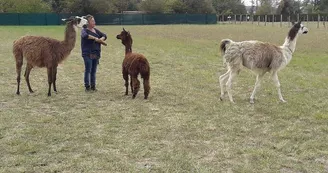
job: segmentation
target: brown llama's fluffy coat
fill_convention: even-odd
[[[131,78],[131,84],[130,82],[132,92],[133,94],[133,99],[136,96],[140,88],[140,82],[138,78],[139,73],[143,79],[144,93],[144,99],[147,99],[149,94],[150,88],[149,82],[150,76],[150,68],[149,63],[145,56],[141,54],[136,53],[132,53],[132,38],[130,33],[124,30],[124,27],[122,33],[118,35],[117,34],[117,39],[121,39],[122,43],[125,47],[125,57],[122,64],[122,71],[123,77],[125,81],[126,93],[124,94],[128,95],[128,86],[129,74]]]
[[[65,39],[62,41],[46,37],[38,36],[25,36],[15,41],[13,45],[13,53],[16,61],[17,83],[17,90],[16,94],[20,94],[19,88],[20,82],[21,69],[23,64],[23,56],[27,60],[26,70],[24,75],[26,80],[29,91],[33,93],[29,80],[29,74],[33,67],[46,67],[48,74],[48,82],[49,86],[48,91],[48,96],[52,95],[51,94],[51,84],[53,84],[54,90],[56,93],[56,80],[57,68],[58,64],[68,57],[75,45],[76,39],[76,28],[78,23],[81,22],[81,19],[73,17],[68,18],[70,19],[63,20],[66,22]]]

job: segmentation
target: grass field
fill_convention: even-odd
[[[125,90],[121,72],[121,64],[124,57],[124,46],[114,37],[122,31],[122,26],[98,26],[108,37],[109,46],[104,47],[97,74],[97,87],[99,91],[95,93],[85,93],[83,86],[83,61],[80,55],[80,40],[79,36],[75,47],[68,59],[61,64],[58,70],[57,84],[58,94],[47,97],[47,80],[46,69],[34,68],[30,76],[32,88],[36,91],[29,95],[25,80],[21,81],[21,96],[16,95],[16,77],[15,64],[12,52],[12,41],[24,35],[40,35],[63,39],[64,26],[0,26],[0,79],[0,172],[122,172],[287,172],[328,172],[328,30],[323,28],[317,29],[313,24],[308,34],[299,37],[294,55],[290,64],[279,73],[283,96],[288,102],[280,104],[276,90],[269,76],[266,76],[256,97],[255,104],[249,104],[249,98],[255,82],[255,76],[247,70],[242,71],[233,85],[233,94],[236,104],[231,104],[227,97],[221,102],[219,98],[220,90],[218,80],[218,76],[226,71],[219,53],[219,41],[224,38],[230,38],[237,41],[246,40],[260,40],[281,45],[289,29],[269,26],[243,25],[156,25],[154,26],[125,26],[131,33],[134,39],[133,51],[144,54],[149,60],[151,67],[151,90],[148,101],[143,99],[143,86],[135,99],[124,95]]]

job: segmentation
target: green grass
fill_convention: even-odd
[[[151,67],[151,90],[148,101],[143,99],[143,86],[134,101],[130,96],[124,96],[125,88],[121,73],[121,64],[124,57],[124,46],[114,37],[121,32],[122,26],[98,26],[102,31],[108,34],[108,46],[103,48],[102,56],[97,74],[97,87],[99,91],[95,93],[85,93],[83,86],[83,61],[80,55],[80,37],[68,59],[63,62],[58,70],[57,85],[59,93],[47,98],[47,80],[46,69],[34,68],[30,76],[32,88],[36,91],[29,95],[25,80],[21,81],[21,96],[16,96],[16,79],[15,62],[11,51],[13,40],[27,34],[47,36],[63,40],[64,26],[19,26],[1,26],[0,31],[1,35],[0,56],[0,97],[0,172],[181,172],[328,172],[328,100],[327,78],[328,66],[328,31],[323,28],[318,29],[313,25],[308,34],[300,37],[291,63],[279,73],[283,96],[289,102],[280,104],[276,90],[268,74],[257,94],[255,104],[249,104],[249,98],[255,82],[255,76],[247,70],[242,71],[233,85],[233,94],[236,104],[231,104],[227,97],[223,102],[219,101],[219,91],[218,76],[226,71],[219,53],[219,41],[224,38],[230,38],[236,41],[257,39],[281,45],[288,31],[288,27],[243,25],[166,25],[144,26],[125,26],[131,33],[134,40],[133,51],[144,54],[149,60]]]

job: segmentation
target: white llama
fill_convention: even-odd
[[[306,34],[309,30],[304,26],[302,25],[300,21],[295,24],[293,22],[293,26],[289,31],[284,43],[282,46],[277,46],[270,43],[266,43],[258,41],[249,41],[235,42],[229,39],[223,39],[220,45],[220,49],[223,55],[223,58],[227,65],[228,71],[224,74],[219,77],[221,92],[220,100],[222,101],[224,94],[224,84],[226,84],[226,88],[230,101],[234,103],[231,92],[231,87],[233,78],[235,77],[243,66],[255,72],[257,76],[255,86],[253,91],[250,97],[250,103],[254,103],[255,94],[260,85],[261,81],[263,77],[266,72],[272,73],[272,78],[275,85],[277,87],[279,99],[283,102],[287,102],[283,98],[281,93],[280,84],[277,73],[283,68],[291,61],[293,52],[295,51],[297,38],[299,34]]]

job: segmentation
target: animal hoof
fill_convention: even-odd
[[[16,92],[16,95],[20,95],[20,92]]]
[[[250,100],[250,103],[253,104],[254,104],[254,100]]]
[[[48,93],[48,97],[52,96],[50,95],[52,94]]]
[[[283,99],[281,99],[281,102],[286,103],[287,101]]]
[[[33,89],[32,91],[31,89],[30,93],[34,93]]]
[[[223,99],[224,98],[220,97],[220,101],[223,101]]]

